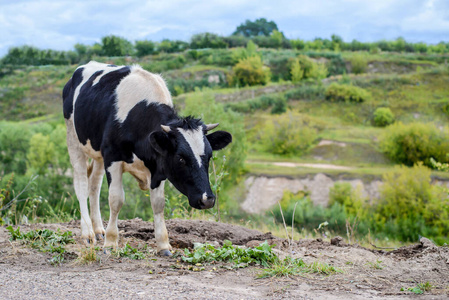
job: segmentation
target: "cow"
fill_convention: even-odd
[[[180,117],[174,108],[170,93],[163,78],[159,75],[148,72],[138,65],[128,66],[115,66],[92,61],[78,67],[63,89],[63,112],[67,130],[67,146],[73,170],[74,189],[80,206],[81,220],[81,238],[86,245],[104,240],[104,248],[118,247],[118,215],[125,198],[121,174],[128,172],[136,178],[140,188],[146,190],[150,189],[150,198],[154,219],[154,228],[157,250],[160,255],[171,256],[171,250],[163,213],[165,203],[164,184],[167,179],[183,194],[187,196],[190,206],[199,209],[208,209],[215,205],[215,197],[210,187],[208,169],[210,159],[213,151],[222,149],[232,142],[232,135],[225,131],[208,132],[217,127],[219,123],[206,125],[200,120],[190,116]],[[104,174],[106,174],[109,191],[108,198],[111,215],[105,232],[103,225],[99,205],[100,188]],[[90,209],[89,215],[88,198]]]

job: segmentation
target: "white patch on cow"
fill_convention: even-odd
[[[202,162],[201,157],[205,154],[205,150],[204,135],[201,127],[197,128],[199,129],[193,130],[185,130],[181,128],[177,128],[178,130],[183,136],[186,140],[190,147],[200,167],[202,166]]]
[[[131,67],[131,73],[121,80],[120,84],[116,87],[116,104],[117,110],[116,119],[121,122],[124,122],[128,115],[130,110],[141,101],[146,101],[147,104],[154,103],[161,103],[172,107],[173,105],[170,93],[168,90],[164,80],[159,75],[148,72],[142,69],[140,66],[135,65]]]
[[[109,73],[117,70],[121,68],[123,68],[123,66],[112,66],[106,65],[104,70],[103,71],[100,75],[96,77],[92,84],[92,86],[96,85],[100,80],[102,77]]]
[[[134,153],[133,155],[133,162],[129,164],[128,163],[124,163],[124,172],[128,172],[134,177],[135,177],[139,184],[139,187],[143,190],[148,190],[150,186],[151,174],[149,170],[145,165],[143,161],[138,158]]]
[[[203,201],[206,201],[207,199],[207,193],[205,193],[207,192],[203,193],[202,198]]]

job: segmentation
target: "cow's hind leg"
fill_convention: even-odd
[[[93,160],[91,165],[92,169],[89,178],[89,193],[90,215],[94,231],[97,241],[104,239],[105,232],[102,221],[101,216],[99,202],[101,186],[104,173],[104,165],[102,160]]]
[[[86,245],[91,242],[95,243],[95,239],[87,203],[88,191],[87,157],[80,147],[80,143],[77,138],[72,121],[66,120],[67,130],[67,145],[71,163],[73,167],[73,172],[74,189],[80,205],[81,221],[81,238]]]
[[[165,202],[164,189],[164,185],[165,181],[162,181],[159,187],[155,189],[150,189],[150,199],[152,207],[154,219],[154,229],[156,242],[157,246],[157,250],[160,255],[167,256],[171,256],[171,247],[169,243],[167,231],[164,218],[164,210]]]
[[[106,236],[105,240],[104,247],[108,247],[117,248],[118,244],[118,226],[117,228],[118,215],[124,202],[124,193],[122,181],[123,164],[120,160],[120,162],[114,162],[107,168],[106,173],[108,181],[109,187],[109,196],[110,216],[108,225],[106,231]]]

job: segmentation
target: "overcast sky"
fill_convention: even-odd
[[[383,39],[392,40],[402,35],[407,41],[416,42],[437,43],[441,41],[449,42],[449,0],[295,0],[289,1],[279,0],[259,1],[241,0],[160,0],[156,1],[136,0],[116,0],[110,1],[88,0],[0,0],[0,56],[5,55],[11,46],[32,45],[42,49],[71,50],[76,43],[91,44],[101,41],[101,37],[112,34],[121,36],[131,41],[147,39],[157,41],[167,38],[188,41],[193,34],[204,32],[210,32],[222,35],[230,35],[238,25],[248,19],[253,21],[262,17],[274,21],[288,39],[297,38],[311,40],[316,37],[329,38],[333,34],[339,35],[346,41],[377,41]]]

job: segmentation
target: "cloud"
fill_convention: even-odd
[[[26,44],[44,48],[63,50],[72,50],[75,43],[93,44],[100,41],[101,37],[111,34],[122,36],[132,41],[144,39],[159,40],[164,38],[188,40],[193,34],[207,31],[223,35],[230,35],[239,24],[248,19],[253,20],[262,17],[275,21],[288,38],[300,38],[308,40],[317,37],[328,38],[333,34],[339,34],[346,42],[354,39],[365,41],[373,41],[383,39],[392,39],[401,36],[411,41],[421,40],[430,43],[439,42],[449,30],[449,2],[445,0],[381,0],[375,1],[353,0],[266,1],[232,0],[212,0],[208,1],[190,0],[143,1],[139,0],[118,1],[82,0],[73,1],[69,0],[56,1],[48,0],[21,0],[5,3],[0,1],[0,27],[2,31],[0,38],[0,56],[4,55],[9,47]]]

